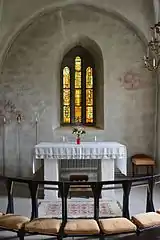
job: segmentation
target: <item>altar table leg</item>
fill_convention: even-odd
[[[114,161],[115,160],[111,159],[106,158],[108,159],[103,158],[101,161],[101,180],[103,181],[107,181],[114,180],[114,171],[115,173]],[[102,193],[102,199],[105,198],[103,199],[108,198],[106,199],[115,197],[114,189],[110,189],[112,190],[103,190]],[[115,185],[106,185],[103,187],[112,187]]]
[[[59,177],[58,164],[58,159],[45,159],[44,162],[44,180],[51,181],[59,181]],[[44,199],[47,200],[57,200],[58,198],[58,191],[53,190],[49,190],[45,189],[44,192]],[[49,185],[45,185],[45,187],[55,187],[50,185]]]

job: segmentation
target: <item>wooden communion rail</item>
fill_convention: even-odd
[[[51,238],[62,239],[66,237],[77,237],[107,239],[113,239],[117,238],[128,239],[155,239],[160,237],[160,210],[155,211],[153,201],[153,191],[155,183],[160,181],[160,175],[150,176],[136,178],[131,178],[120,180],[100,182],[76,182],[72,181],[66,182],[44,181],[37,181],[37,180],[22,178],[16,178],[5,176],[0,176],[0,181],[4,183],[6,187],[8,198],[7,210],[4,214],[3,210],[0,214],[0,229],[15,232],[20,240],[22,240],[29,235],[47,235]],[[90,187],[94,200],[94,211],[92,219],[85,218],[77,219],[69,219],[68,216],[67,202],[70,191],[70,187],[74,188],[74,186],[80,185],[80,187]],[[114,185],[115,187],[121,185],[123,192],[123,196],[122,217],[106,218],[99,218],[99,201],[102,191],[106,191],[103,186],[110,185]],[[37,196],[39,188],[45,185],[49,185],[51,191],[59,191],[59,195],[62,208],[62,214],[61,219],[55,218],[42,218],[38,217],[38,201]],[[20,184],[26,184],[29,188],[32,207],[31,216],[30,218],[23,216],[17,215],[14,210],[13,184],[18,182]],[[134,216],[130,216],[129,207],[129,198],[131,189],[136,185],[143,185],[143,184],[147,185],[146,206],[146,213],[140,213]],[[136,199],[137,203],[138,205],[138,199]]]

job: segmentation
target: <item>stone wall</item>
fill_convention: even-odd
[[[20,125],[13,121],[6,125],[6,171],[22,173],[27,175],[31,173],[31,150],[35,143],[35,114],[39,113],[39,132],[38,141],[51,141],[59,139],[62,134],[71,137],[71,129],[64,130],[59,126],[60,120],[60,65],[64,54],[71,46],[75,46],[79,38],[83,43],[89,39],[95,42],[101,50],[103,58],[104,71],[102,72],[104,97],[104,102],[102,103],[104,115],[104,129],[98,130],[88,130],[88,139],[96,134],[99,140],[118,141],[127,145],[128,149],[128,155],[138,152],[152,153],[153,149],[154,119],[154,101],[155,85],[152,76],[144,67],[142,58],[144,54],[145,48],[139,37],[132,27],[120,18],[112,13],[107,13],[97,10],[91,6],[77,5],[71,5],[62,8],[53,10],[39,17],[25,29],[20,34],[16,39],[10,49],[3,65],[3,74],[0,80],[1,88],[1,98],[10,100],[15,104],[17,109],[23,113],[24,119]],[[18,161],[20,156],[21,162]]]
[[[94,49],[94,44],[97,46],[102,54],[102,68],[99,77],[99,89],[103,90],[104,97],[98,96],[98,101],[102,103],[102,108],[99,112],[104,119],[104,128],[100,130],[94,129],[87,129],[88,134],[84,139],[93,140],[95,134],[98,140],[119,141],[127,145],[128,149],[128,156],[134,153],[142,151],[148,153],[152,153],[154,146],[155,80],[149,72],[144,68],[142,58],[145,52],[144,40],[149,36],[149,29],[154,20],[152,0],[147,1],[145,0],[105,0],[100,2],[95,0],[33,0],[1,0],[0,5],[1,10],[0,15],[0,62],[2,62],[1,69],[2,74],[0,80],[0,111],[1,111],[4,100],[9,101],[10,105],[8,107],[7,118],[12,120],[5,125],[6,142],[5,143],[6,153],[5,160],[7,173],[13,173],[29,175],[32,171],[32,151],[33,147],[36,142],[36,136],[35,121],[38,113],[39,117],[38,132],[38,141],[49,141],[60,140],[62,135],[67,135],[68,139],[73,139],[71,133],[71,129],[60,128],[59,124],[60,120],[60,105],[59,98],[60,88],[60,67],[61,61],[65,53],[78,42],[87,48]],[[20,125],[16,121],[16,115],[10,109],[15,105],[17,111],[25,115],[23,120]],[[0,146],[2,146],[3,127],[1,130]],[[0,163],[2,167],[3,161],[1,148]]]

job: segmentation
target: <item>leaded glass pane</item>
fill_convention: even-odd
[[[81,59],[78,55],[75,59],[75,71],[81,71]]]
[[[93,104],[93,89],[86,89],[86,105],[88,106],[92,106]]]
[[[75,89],[75,104],[76,106],[80,106],[81,104],[81,90],[79,89]]]
[[[70,123],[70,106],[63,106],[63,122],[66,123]]]
[[[63,92],[63,105],[70,105],[70,90],[68,89],[64,89]]]
[[[75,88],[81,88],[81,59],[78,55],[75,59]]]
[[[79,119],[78,120],[80,123],[82,119],[81,118],[81,106],[79,107],[76,106],[75,109],[75,119]]]
[[[93,123],[93,107],[86,107],[86,123]]]
[[[81,72],[79,72],[75,71],[75,88],[81,88]]]
[[[94,89],[94,84],[95,74],[92,63],[94,59],[90,56],[89,52],[82,48],[78,46],[77,50],[74,52],[72,50],[70,55],[69,51],[63,61],[63,66],[65,66],[62,71],[62,83],[61,90],[62,114],[61,112],[62,119],[61,119],[64,124],[71,124],[77,120],[74,119],[78,119],[78,123],[79,122],[83,124],[93,125],[95,117],[94,114],[94,98],[95,94]],[[77,53],[76,57],[75,54],[76,51]],[[74,66],[72,65],[74,61]]]
[[[63,88],[70,88],[70,69],[66,66],[63,70]]]
[[[93,88],[93,74],[91,66],[90,68],[89,66],[86,70],[86,88]]]

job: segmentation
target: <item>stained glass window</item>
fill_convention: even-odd
[[[93,123],[93,107],[88,107],[87,105],[86,110],[86,123]]]
[[[62,117],[62,124],[74,124],[77,120],[81,123],[85,125],[94,125],[96,117],[95,114],[95,103],[94,99],[95,93],[95,78],[94,63],[93,58],[87,50],[82,47],[78,46],[70,50],[65,56],[62,63],[62,88],[61,99],[62,105],[61,109]]]
[[[89,67],[86,69],[86,88],[93,88],[93,76],[92,69],[93,68]]]
[[[63,88],[70,88],[70,69],[66,66],[63,70]]]
[[[75,89],[75,106],[81,106],[81,89]]]
[[[86,123],[93,123],[93,106],[94,108],[93,103],[94,99],[93,98],[93,72],[91,67],[88,67],[86,70]]]
[[[81,93],[82,95],[81,87],[82,83],[81,85],[81,59],[78,55],[75,59],[75,121],[77,121],[77,118],[80,123],[81,121],[81,114],[82,116],[81,109],[82,109],[81,106]]]
[[[75,106],[75,121],[77,121],[81,123],[82,120],[81,115],[81,110],[82,110],[81,106],[79,107]]]
[[[63,122],[66,123],[70,123],[70,69],[66,66],[65,68],[64,66],[63,73]]]
[[[93,106],[93,89],[86,89],[86,105],[89,106]]]

